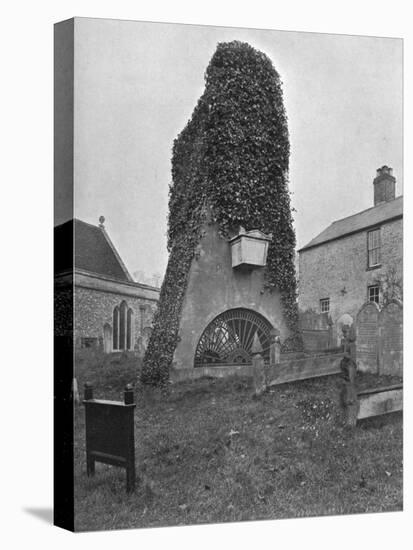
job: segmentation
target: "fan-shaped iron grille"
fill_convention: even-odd
[[[196,349],[194,367],[251,364],[252,360],[251,349],[256,332],[263,349],[262,355],[267,363],[269,358],[271,324],[261,315],[253,311],[239,308],[226,311],[213,320],[204,331]]]

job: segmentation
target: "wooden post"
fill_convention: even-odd
[[[280,363],[280,350],[281,346],[278,329],[273,328],[270,332],[270,366],[277,365]]]
[[[254,383],[255,395],[259,396],[266,391],[266,377],[264,361],[263,357],[259,354],[255,354],[252,359],[253,371]]]
[[[125,387],[124,394],[124,402],[126,405],[135,403],[134,402],[134,395],[133,388],[131,384],[127,384]]]
[[[252,361],[255,395],[259,396],[266,391],[266,376],[265,369],[264,360],[261,354],[263,350],[257,334],[255,333],[251,351],[253,355]]]
[[[345,420],[347,425],[354,427],[357,422],[357,417],[359,406],[356,383],[356,376],[357,368],[355,358],[356,349],[355,342],[355,332],[347,325],[342,326],[343,336],[342,340],[343,352],[343,357],[340,363],[340,365],[343,377],[343,384],[341,392],[341,399],[345,414]]]
[[[342,402],[344,407],[346,424],[353,427],[356,425],[359,406],[357,391],[355,384],[348,382],[344,381],[343,385],[342,394]]]
[[[134,491],[136,475],[135,470],[135,451],[134,428],[134,408],[135,408],[133,388],[131,384],[127,384],[124,391],[124,404],[132,407],[128,408],[129,413],[127,417],[127,458],[126,473],[127,477],[126,484],[127,485],[126,489],[128,493]]]

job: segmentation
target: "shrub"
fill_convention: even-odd
[[[298,316],[294,259],[295,235],[292,225],[290,198],[288,187],[289,143],[286,113],[284,109],[280,77],[267,56],[245,43],[236,41],[219,44],[205,73],[205,89],[187,125],[174,142],[172,162],[172,182],[169,199],[168,240],[169,260],[154,321],[154,327],[144,359],[142,382],[165,385],[178,339],[180,315],[192,259],[201,237],[202,227],[207,219],[217,224],[222,235],[227,237],[233,229],[240,225],[248,229],[258,229],[272,235],[267,258],[266,285],[270,290],[277,288],[281,293],[284,317],[291,333],[287,349],[300,349],[301,342],[298,330]]]

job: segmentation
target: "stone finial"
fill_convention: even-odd
[[[270,342],[276,342],[278,338],[278,342],[279,340],[280,332],[278,328],[271,328],[270,333]]]
[[[383,165],[383,166],[377,169],[377,176],[388,175],[392,176],[393,174],[393,169],[390,167],[386,165]]]
[[[104,228],[105,217],[102,214],[99,218],[99,227]]]

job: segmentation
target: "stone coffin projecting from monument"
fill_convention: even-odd
[[[246,365],[252,365],[251,347],[256,332],[263,349],[264,361],[269,362],[270,332],[275,326],[280,333],[281,342],[289,336],[289,331],[285,323],[278,289],[269,290],[265,287],[266,255],[268,244],[268,236],[257,230],[237,234],[228,240],[220,235],[217,225],[207,222],[202,229],[203,236],[198,246],[198,255],[194,257],[189,273],[187,286],[180,319],[179,339],[174,356],[173,365],[175,369],[186,369],[190,366],[199,367]],[[245,246],[245,239],[264,248],[259,257],[257,253],[252,257],[242,255],[243,261],[234,268],[232,245],[239,237]]]
[[[269,242],[271,241],[272,235],[268,235],[258,230],[247,231],[242,227],[241,227],[238,234],[229,240],[231,248],[232,262],[232,266],[233,268],[241,266],[262,267],[266,265],[267,255]]]

